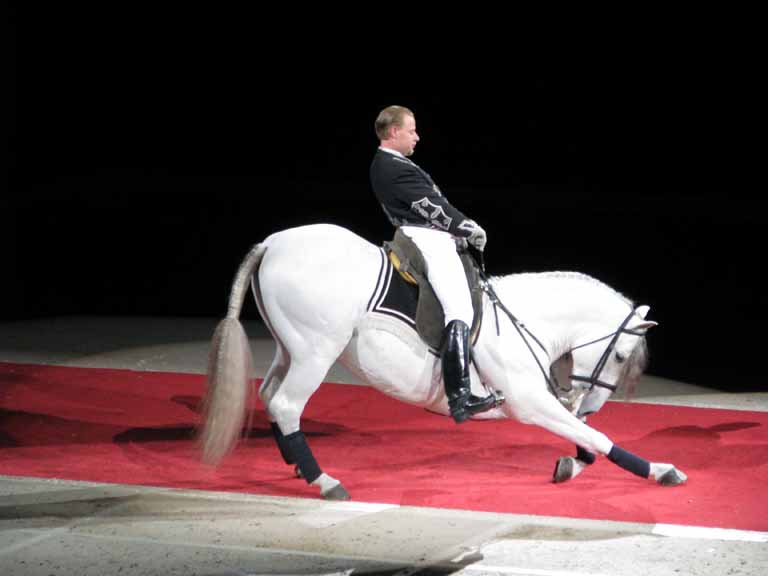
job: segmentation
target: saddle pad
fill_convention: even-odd
[[[419,279],[419,286],[408,283],[396,270],[382,248],[381,252],[382,258],[377,284],[367,307],[368,312],[387,315],[405,323],[415,331],[434,353],[441,348],[445,323],[443,310],[433,290],[428,286],[424,287],[425,280],[418,274],[413,274],[413,267],[409,268],[409,272]],[[482,317],[482,292],[478,288],[472,291],[475,316],[472,328],[471,342],[475,342],[479,333]],[[424,290],[429,291],[425,295]]]

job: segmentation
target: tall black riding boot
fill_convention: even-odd
[[[446,326],[443,337],[442,360],[443,378],[451,415],[456,422],[460,423],[468,419],[472,415],[490,410],[498,405],[501,399],[492,394],[484,398],[477,397],[471,393],[470,372],[469,327],[462,320],[453,320]]]

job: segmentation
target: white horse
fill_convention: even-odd
[[[259,392],[285,463],[296,464],[297,472],[329,499],[346,499],[350,496],[338,480],[321,471],[300,429],[300,419],[306,404],[337,359],[368,385],[401,401],[447,415],[448,407],[441,380],[441,362],[409,325],[370,310],[373,295],[381,291],[382,250],[344,228],[322,224],[289,229],[274,234],[252,248],[240,266],[232,286],[227,317],[218,326],[211,345],[207,395],[200,438],[204,462],[217,463],[233,448],[243,428],[252,389],[250,347],[239,317],[250,279],[260,313],[277,343],[276,354]],[[646,360],[645,332],[657,323],[645,319],[649,307],[638,307],[608,286],[584,274],[555,272],[511,275],[487,280],[484,298],[484,321],[473,350],[471,375],[473,394],[484,395],[484,385],[501,392],[506,400],[501,406],[474,418],[511,418],[541,427],[576,444],[578,457],[561,457],[556,466],[555,482],[575,477],[600,454],[633,473],[669,486],[684,482],[688,478],[671,464],[648,462],[616,446],[608,437],[586,424],[586,416],[599,410],[619,385],[639,378]]]

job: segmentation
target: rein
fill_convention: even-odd
[[[481,273],[481,288],[485,291],[494,307],[494,314],[496,323],[497,335],[500,335],[500,327],[497,309],[501,309],[507,316],[530,351],[543,375],[548,386],[553,393],[555,392],[551,377],[544,368],[524,332],[541,348],[549,358],[549,355],[546,349],[536,336],[506,308],[499,298],[485,275]]]
[[[535,352],[526,334],[549,356],[548,352],[540,341],[500,300],[485,273],[484,259],[481,251],[478,266],[481,288],[488,296],[490,301],[493,305],[497,331],[497,335],[501,335],[498,314],[498,308],[507,316],[536,361],[551,393],[560,400],[565,393],[573,391],[573,387],[567,388],[560,387],[558,382],[557,386],[552,382],[557,381],[544,367]],[[585,376],[573,374],[569,376],[570,380],[591,384],[586,391],[592,390],[595,386],[602,387],[615,392],[618,386],[607,382],[600,379],[600,375],[614,349],[619,337],[622,333],[643,336],[643,333],[629,329],[625,327],[636,313],[632,309],[617,330],[603,337],[573,347],[566,353],[601,342],[610,338],[611,340],[596,365],[591,375]]]

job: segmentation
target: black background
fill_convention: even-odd
[[[429,171],[453,204],[483,225],[489,238],[485,261],[493,275],[524,271],[577,270],[599,278],[639,303],[651,305],[650,317],[661,323],[649,336],[652,374],[727,390],[766,389],[766,383],[750,368],[762,352],[758,316],[764,298],[754,270],[762,263],[763,222],[751,189],[735,184],[731,127],[740,122],[734,81],[684,54],[621,54],[614,59],[519,65],[519,53],[501,53],[498,60],[399,54],[397,49],[371,52],[363,41],[322,52],[314,39],[273,42],[264,39],[264,25],[252,33],[207,23],[204,14],[180,26],[152,25],[152,17],[128,25],[113,14],[103,15],[97,26],[71,24],[41,37],[23,68],[22,103],[16,118],[15,14],[11,10],[10,27],[12,100],[8,136],[8,194],[4,195],[2,319],[6,321],[62,315],[223,316],[233,273],[248,248],[277,229],[325,221],[346,226],[377,245],[393,233],[370,189],[367,170],[377,144],[372,125],[381,107],[397,103],[414,110],[421,139],[413,159]],[[245,306],[245,318],[256,318],[255,306]]]

